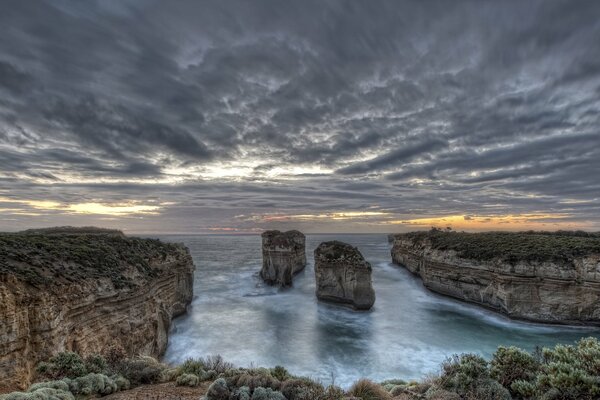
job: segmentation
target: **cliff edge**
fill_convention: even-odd
[[[99,353],[110,344],[121,344],[130,355],[139,354],[159,356],[166,350],[168,331],[172,318],[183,313],[192,299],[194,265],[188,250],[184,245],[165,243],[158,240],[127,237],[118,231],[95,228],[67,228],[23,231],[19,233],[0,233],[0,381],[6,386],[25,387],[31,380],[36,364],[58,352],[68,350],[82,354]]]
[[[528,232],[512,233],[504,232],[464,233],[434,230],[427,232],[415,232],[393,235],[392,260],[421,277],[425,286],[432,291],[486,307],[517,319],[548,323],[583,325],[600,325],[600,235],[582,232]]]

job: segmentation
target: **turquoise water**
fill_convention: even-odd
[[[600,336],[600,331],[594,329],[547,326],[512,321],[492,312],[431,293],[422,286],[421,281],[402,268],[391,264],[390,248],[385,235],[307,235],[308,267],[295,277],[293,289],[279,290],[263,284],[258,275],[261,265],[261,236],[216,236],[162,236],[163,240],[181,242],[188,246],[196,264],[194,299],[188,314],[175,320],[164,361],[178,363],[187,358],[218,354],[239,366],[268,366],[283,365],[293,373],[314,377],[327,384],[334,380],[337,385],[348,386],[361,376],[377,380],[396,378],[413,379],[438,371],[441,362],[453,353],[474,352],[490,357],[498,345],[513,344],[527,349],[564,342],[568,343],[589,335]],[[334,238],[357,246],[373,267],[373,282],[377,298],[374,308],[367,312],[355,312],[345,308],[317,302],[314,293],[315,288],[312,253],[319,243]]]

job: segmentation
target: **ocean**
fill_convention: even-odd
[[[164,361],[177,364],[188,358],[219,354],[239,367],[283,365],[292,373],[311,377],[325,384],[334,383],[346,388],[359,378],[366,377],[376,381],[393,378],[416,379],[438,372],[443,361],[453,354],[473,352],[489,358],[499,345],[514,345],[530,350],[538,346],[551,346],[557,343],[570,343],[584,336],[600,336],[599,329],[552,326],[513,321],[490,311],[431,293],[423,287],[421,281],[403,268],[391,263],[390,246],[385,235],[307,235],[306,245],[308,264],[304,271],[295,276],[293,288],[279,289],[263,284],[258,274],[262,263],[260,235],[168,235],[157,237],[166,241],[184,243],[190,250],[196,266],[193,301],[187,314],[174,320]],[[320,242],[336,239],[357,246],[373,268],[373,284],[377,296],[373,309],[367,312],[356,312],[344,307],[318,302],[315,296],[313,252]]]

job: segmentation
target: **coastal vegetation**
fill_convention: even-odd
[[[509,400],[513,399],[532,400],[592,400],[600,397],[600,342],[595,337],[583,338],[573,345],[559,345],[530,352],[514,347],[499,347],[489,361],[476,354],[464,354],[452,356],[443,363],[438,374],[432,375],[421,381],[388,380],[378,383],[365,379],[359,380],[347,390],[306,377],[295,376],[281,366],[270,368],[239,368],[217,356],[188,360],[176,367],[164,364],[151,357],[126,357],[123,349],[113,345],[101,354],[84,357],[72,352],[61,352],[37,367],[37,381],[25,392],[15,392],[0,396],[0,400],[73,400],[104,396],[138,386],[172,382],[179,386],[195,387],[207,381],[204,400],[337,400],[350,399],[373,400]]]
[[[80,228],[62,227],[36,230],[29,230],[17,233],[0,233],[0,275],[13,275],[36,287],[51,284],[75,282],[89,279],[109,277],[117,288],[135,285],[135,281],[122,272],[133,265],[139,277],[148,278],[155,277],[158,272],[151,263],[165,261],[169,254],[178,251],[179,245],[146,238],[127,237],[119,231],[96,228]]]
[[[418,242],[426,243],[434,249],[455,251],[459,257],[477,260],[486,260],[497,259],[508,262],[527,261],[536,261],[540,262],[549,261],[562,262],[590,254],[600,254],[600,233],[593,233],[581,231],[558,231],[554,232],[538,231],[512,232],[490,232],[472,233],[443,230],[434,228],[428,231],[418,231],[393,235],[392,239],[399,239],[404,238]]]

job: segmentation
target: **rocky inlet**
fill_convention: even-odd
[[[320,300],[349,305],[358,310],[369,310],[375,302],[375,294],[372,284],[372,267],[363,257],[357,248],[345,243],[337,241],[328,241],[320,244],[314,252],[315,263],[316,293],[318,299]]]
[[[292,286],[293,275],[304,269],[306,265],[305,235],[298,231],[294,230],[283,232],[276,230],[270,230],[262,233],[262,247],[263,263],[260,275],[266,283],[283,287]]]

